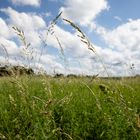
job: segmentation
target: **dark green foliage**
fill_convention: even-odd
[[[27,68],[20,66],[3,66],[1,67],[0,68],[0,76],[5,76],[20,75],[33,75],[34,73],[34,72],[31,68]]]

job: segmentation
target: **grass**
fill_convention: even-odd
[[[57,139],[90,140],[106,140],[110,140],[114,139],[116,140],[125,139],[123,140],[132,139],[140,139],[140,122],[139,118],[140,110],[140,93],[139,95],[140,87],[140,78],[134,78],[118,80],[108,79],[96,79],[91,82],[89,78],[82,77],[76,78],[55,78],[39,76],[23,77],[19,77],[16,79],[6,77],[0,78],[0,139],[6,139],[10,140],[19,139],[28,140],[32,139],[41,140],[48,139],[53,140]]]

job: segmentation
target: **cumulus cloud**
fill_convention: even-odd
[[[140,19],[136,20],[133,20],[119,26],[113,30],[108,30],[102,27],[97,28],[97,33],[99,33],[110,47],[119,51],[130,50],[131,52],[136,51],[140,49],[140,36],[139,38],[140,30]]]
[[[0,36],[7,38],[10,38],[12,35],[10,29],[5,21],[1,18],[0,19],[0,27],[2,28],[0,32]]]
[[[139,63],[140,57],[140,35],[139,37],[140,31],[140,19],[136,19],[138,20],[134,20],[128,21],[129,22],[123,24],[112,30],[104,29],[106,28],[98,26],[96,30],[96,31],[104,40],[109,47],[108,49],[114,51],[109,55],[108,53],[109,59],[111,56],[114,60],[114,61],[111,62],[117,62],[123,64],[119,67],[122,67],[122,65],[125,65],[130,69],[130,65],[133,64],[135,64],[135,68],[137,72],[139,69],[140,61]],[[115,56],[117,59],[115,60]],[[106,52],[109,53],[109,51]],[[117,55],[114,55],[115,54]]]
[[[84,57],[82,56],[86,57],[86,56],[90,57],[91,55],[90,51],[88,50],[87,46],[84,45],[81,41],[76,35],[76,33],[72,34],[74,33],[70,33],[70,32],[65,30],[58,26],[56,26],[54,27],[55,35],[58,37],[61,44],[65,52],[66,51],[70,56],[75,57]],[[58,49],[60,49],[60,47],[56,39],[50,35],[49,37],[48,35],[48,40],[47,40],[49,44],[50,45]]]
[[[12,26],[16,26],[22,30],[23,30],[26,38],[26,41],[29,43],[31,43],[31,47],[34,48],[35,51],[37,47],[39,52],[40,51],[41,41],[39,37],[39,32],[45,28],[46,26],[45,22],[42,17],[39,16],[34,13],[25,13],[23,12],[21,13],[9,7],[8,8],[2,9],[0,10],[3,12],[9,17],[6,19],[7,23],[3,20],[0,17],[0,25],[5,29],[4,31],[0,33],[0,44],[4,45],[5,48],[10,56],[15,56],[19,61],[19,56],[21,59],[21,55],[23,58],[23,52],[22,54],[23,48],[26,46],[23,46],[23,42],[16,41],[19,40],[18,36],[15,34],[12,28]],[[22,63],[26,63],[28,62],[24,62]],[[24,56],[25,58],[27,57],[25,56]],[[23,59],[22,61],[24,61]],[[11,28],[8,28],[9,27]]]
[[[76,35],[76,33],[71,33],[57,26],[54,27],[55,33],[58,36],[65,53],[66,53],[66,58],[69,64],[68,73],[87,74],[91,75],[100,73],[98,74],[102,75],[107,76],[107,73],[104,67],[106,67],[109,74],[112,75],[119,75],[123,74],[123,69],[122,65],[124,64],[127,57],[127,55],[124,56],[124,54],[117,51],[111,48],[105,47],[107,48],[103,48],[94,44],[93,45],[95,48],[98,54],[98,55],[94,53],[89,50],[88,49],[86,45],[84,45]],[[49,45],[54,47],[58,49],[60,49],[56,39],[51,36],[48,36],[48,40],[47,41]],[[121,65],[116,65],[114,64],[121,63]],[[101,64],[104,63],[104,66]]]
[[[39,16],[34,13],[29,13],[19,12],[15,10],[10,7],[6,8],[0,10],[5,13],[8,16],[7,21],[10,27],[11,26],[15,26],[23,30],[25,34],[25,36],[28,42],[30,42],[33,46],[37,46],[41,45],[41,42],[39,36],[39,31],[45,28],[46,26],[46,24],[42,17]],[[6,37],[6,32],[8,35],[8,28],[3,20],[3,22],[2,23],[0,19],[0,24],[4,24],[3,25],[5,29],[2,33],[3,35],[4,33]]]
[[[108,9],[108,7],[107,0],[78,0],[74,1],[76,0],[65,0],[64,5],[64,6],[60,8],[60,11],[63,11],[63,17],[69,19],[82,25],[90,25],[92,22],[97,16],[101,12],[106,9]]]
[[[18,12],[10,7],[6,8],[4,8],[0,10],[9,16],[8,21],[11,24],[22,28],[23,29],[28,31],[33,30],[37,30],[41,28],[45,27],[45,21],[39,16],[35,14],[20,12]]]
[[[23,63],[21,59],[21,56],[19,55],[21,50],[14,41],[7,39],[3,37],[0,37],[0,65],[5,65],[14,64],[12,65],[16,64],[20,64],[18,63],[22,64]]]
[[[73,73],[80,72],[80,74],[85,73],[92,70],[92,63],[90,57],[94,56],[96,54],[91,54],[93,53],[89,51],[91,50],[88,50],[87,46],[83,44],[80,40],[76,35],[76,33],[74,33],[74,34],[70,32],[65,30],[62,28],[58,26],[56,26],[54,27],[55,35],[58,37],[61,44],[62,49],[63,47],[65,58],[66,56],[66,63],[68,63],[68,68],[66,69],[65,70],[65,65],[67,65],[67,64],[63,64],[63,72],[68,74],[69,73]],[[61,55],[61,50],[59,45],[56,39],[56,38],[49,34],[47,40],[48,45],[53,47],[59,50]],[[59,64],[60,62],[59,58],[58,58],[56,57],[55,61],[59,60]],[[62,68],[61,69],[62,71]]]
[[[23,49],[24,47],[21,41],[21,43],[13,42],[17,40],[17,36],[14,36],[14,41],[5,38],[9,35],[8,31],[8,26],[16,26],[22,29],[24,32],[27,42],[30,42],[33,49],[33,53],[31,55],[33,56],[33,60],[30,62],[30,66],[31,66],[36,69],[38,66],[38,68],[42,68],[47,70],[47,72],[52,73],[56,68],[56,71],[65,73],[65,69],[64,67],[59,61],[57,57],[58,56],[46,54],[43,52],[47,52],[44,50],[42,50],[42,42],[40,38],[41,33],[44,32],[46,36],[46,29],[45,31],[46,26],[45,22],[42,17],[39,16],[34,13],[34,14],[29,13],[19,12],[9,7],[8,8],[2,9],[0,10],[3,12],[8,16],[7,20],[7,24],[3,19],[0,19],[0,24],[5,28],[5,32],[1,32],[0,37],[0,44],[2,44],[10,57],[9,60],[9,62],[14,62],[11,64],[16,64],[14,56],[19,60],[19,64],[26,64],[28,63],[26,59],[28,58],[28,56],[24,56]],[[53,47],[58,47],[57,44],[58,46],[57,42],[56,44],[53,43],[54,40],[52,36],[50,36],[50,42],[53,41],[49,44],[55,45]],[[5,55],[4,50],[1,46],[0,50],[3,55],[1,60],[4,60],[6,53]],[[29,60],[31,58],[30,56]],[[18,47],[17,45],[18,43]]]
[[[24,30],[27,41],[30,42],[35,52],[34,54],[34,59],[31,63],[32,67],[41,67],[45,69],[49,73],[53,73],[53,71],[66,74],[70,73],[81,74],[95,74],[99,73],[101,75],[105,75],[105,70],[101,61],[101,58],[108,72],[113,75],[125,75],[124,69],[130,69],[131,64],[134,63],[136,68],[135,70],[137,74],[140,72],[139,68],[140,64],[139,60],[140,58],[140,36],[139,38],[140,30],[140,19],[136,20],[131,20],[123,24],[112,30],[107,29],[97,25],[93,27],[96,28],[96,31],[100,36],[106,42],[106,46],[109,46],[103,48],[94,44],[96,50],[100,57],[100,58],[95,54],[88,50],[87,46],[83,44],[77,36],[77,32],[72,33],[68,31],[57,25],[54,28],[55,34],[59,39],[64,50],[65,56],[67,60],[68,64],[67,70],[60,57],[53,51],[52,54],[46,54],[48,48],[43,48],[42,52],[42,43],[39,37],[41,34],[46,40],[46,29],[45,31],[46,24],[42,17],[34,13],[19,12],[9,7],[10,8],[1,9],[1,11],[5,13],[8,17],[5,22],[1,17],[0,20],[0,24],[4,29],[4,31],[0,32],[0,44],[3,44],[7,49],[9,54],[13,56],[18,56],[22,48],[21,45],[14,41],[16,37],[11,36],[9,29],[9,25],[10,26],[14,25],[19,27]],[[86,11],[86,8],[89,9],[96,10],[92,7],[84,6],[81,8],[85,9],[84,13],[80,15],[82,12],[82,10],[76,18],[72,17],[77,14],[76,9],[73,4],[83,4],[80,0],[75,2],[67,0],[64,8],[63,6],[64,14],[62,15],[72,19],[76,22],[85,26],[90,24],[102,10],[108,8],[106,0],[101,0],[97,5],[102,2],[104,2],[103,6],[95,12],[94,10],[93,13],[95,14],[91,14]],[[47,45],[52,49],[56,49],[60,51],[60,47],[55,37],[49,34],[47,38]],[[94,0],[92,1],[88,0],[87,4],[88,6],[90,2],[96,4]],[[75,8],[74,14],[69,10],[73,10],[70,8]],[[15,64],[14,58],[9,60]],[[91,12],[91,10],[88,11]]]
[[[41,0],[11,0],[12,3],[16,5],[28,5],[37,7],[40,6]]]
[[[12,26],[13,25],[19,27],[24,30],[27,41],[30,42],[36,52],[35,51],[33,63],[37,65],[47,69],[47,71],[52,72],[55,68],[55,71],[66,73],[70,72],[71,73],[76,73],[78,72],[82,74],[83,73],[91,73],[93,72],[92,67],[92,62],[90,58],[94,55],[86,48],[88,47],[83,45],[79,38],[77,38],[76,33],[71,33],[58,26],[55,26],[54,29],[55,33],[59,39],[61,43],[64,50],[64,52],[68,58],[69,59],[74,57],[73,61],[68,61],[70,67],[66,70],[61,59],[57,56],[52,54],[50,56],[43,53],[42,56],[41,53],[41,41],[39,37],[40,33],[42,33],[46,35],[45,27],[46,25],[44,20],[39,16],[34,13],[34,14],[29,13],[19,12],[9,7],[7,8],[1,9],[1,11],[5,13],[8,16],[7,21],[8,25]],[[22,50],[23,46],[19,46],[17,47],[16,43],[11,40],[7,40],[4,37],[2,42],[5,46],[9,53],[16,53],[16,49],[20,52],[19,50]],[[50,46],[60,50],[60,46],[58,44],[57,40],[51,35],[48,36],[47,44]],[[2,23],[7,28],[7,24],[3,20]],[[40,61],[38,62],[39,58],[40,57]],[[4,32],[2,36],[4,36]],[[35,47],[38,46],[38,48]],[[10,48],[8,47],[11,46]]]
[[[18,52],[18,48],[15,42],[14,42],[10,40],[5,39],[4,37],[0,37],[0,43],[4,48],[5,46],[5,48],[10,56],[12,53],[12,55],[16,55]],[[2,54],[1,53],[1,55],[2,55]],[[4,55],[4,54],[3,53],[3,55]]]

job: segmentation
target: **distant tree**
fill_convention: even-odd
[[[0,76],[4,76],[19,75],[30,75],[34,74],[34,73],[33,69],[29,68],[27,68],[20,66],[9,66],[5,65],[5,66],[0,67]]]
[[[60,73],[61,74],[57,73],[56,73],[54,77],[55,78],[64,77],[64,75]]]

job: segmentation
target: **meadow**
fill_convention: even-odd
[[[37,76],[33,76],[7,77],[0,77],[0,139],[15,140],[86,140],[131,140],[129,139],[140,140],[140,77],[133,77],[116,79],[106,78],[107,79],[99,78],[92,79],[89,77],[58,77],[56,78],[48,76]]]

